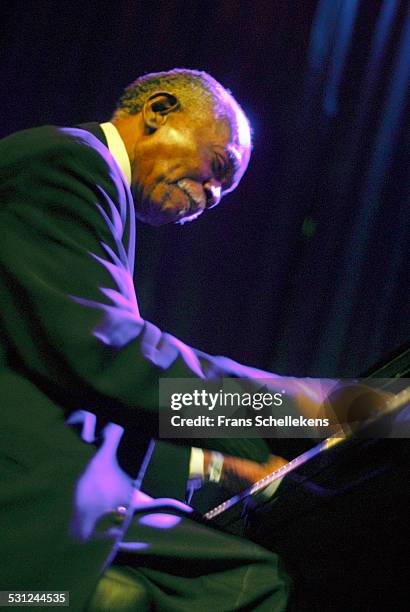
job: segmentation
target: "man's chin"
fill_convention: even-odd
[[[152,205],[142,209],[136,210],[136,216],[139,221],[157,227],[172,223],[183,224],[192,221],[202,214],[203,210],[199,210],[194,212],[185,209],[167,208]]]
[[[146,224],[157,227],[170,223],[174,220],[167,218],[162,215],[153,215],[148,213],[136,212],[136,218],[140,221]]]

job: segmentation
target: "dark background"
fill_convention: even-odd
[[[161,228],[139,227],[136,281],[142,315],[191,344],[211,353],[226,354],[242,362],[282,373],[323,376],[355,376],[409,339],[409,266],[409,108],[410,20],[407,0],[304,0],[296,1],[253,0],[130,1],[76,3],[28,0],[8,3],[1,20],[1,135],[40,124],[71,125],[86,121],[107,121],[123,87],[143,73],[179,67],[204,69],[230,88],[250,118],[254,133],[254,154],[247,174],[236,192],[195,223]]]

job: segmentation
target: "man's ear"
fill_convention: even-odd
[[[142,113],[145,125],[151,131],[155,131],[165,123],[167,119],[167,115],[171,112],[178,110],[179,106],[179,101],[174,95],[167,92],[157,92],[149,97],[142,108]]]

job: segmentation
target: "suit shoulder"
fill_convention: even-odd
[[[78,128],[63,127],[47,125],[28,129],[13,133],[0,140],[0,154],[18,152],[23,156],[40,154],[50,149],[59,148],[69,151],[71,148],[76,147],[78,153],[78,147],[84,151],[91,151],[104,152],[105,146],[95,137],[90,133],[85,130]]]
[[[112,157],[107,147],[88,131],[79,128],[48,126],[43,126],[18,132],[0,140],[0,175],[13,176],[20,173],[22,168],[30,169],[30,171],[43,172],[48,169],[49,173],[52,168],[61,171],[78,172],[102,179],[110,177],[116,183],[122,181]]]

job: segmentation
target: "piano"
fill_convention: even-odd
[[[410,577],[408,536],[410,491],[409,456],[410,452],[409,431],[400,438],[381,438],[375,422],[364,435],[354,434],[334,444],[323,445],[319,452],[313,452],[318,446],[317,440],[310,442],[310,447],[303,454],[306,458],[298,463],[299,457],[287,457],[297,464],[287,472],[271,501],[263,502],[260,494],[246,496],[242,501],[233,499],[219,510],[208,513],[209,522],[226,531],[246,537],[280,554],[295,584],[290,612],[338,611],[342,612],[408,611],[410,604]],[[383,418],[396,418],[400,414],[404,423],[410,424],[409,410],[410,346],[407,346],[383,363],[364,373],[361,378],[393,379],[393,391],[398,399],[392,406],[391,414]]]

